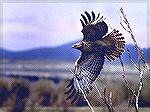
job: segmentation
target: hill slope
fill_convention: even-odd
[[[28,50],[16,52],[3,49],[0,49],[0,58],[2,58],[14,60],[34,60],[32,59],[37,60],[35,59],[40,60],[38,59],[43,60],[47,59],[52,60],[56,60],[73,61],[71,60],[75,61],[78,57],[80,54],[80,52],[76,50],[71,48],[71,46],[75,43],[77,42],[71,42],[73,43],[66,44],[58,47],[52,48],[40,48]],[[133,45],[126,45],[126,47],[128,47],[130,49],[132,58],[135,62],[136,60],[137,62],[138,56],[135,49]],[[150,48],[146,49],[142,49],[144,53],[144,58],[145,56],[146,61],[150,62]],[[127,52],[124,52],[122,56],[123,61],[126,62],[130,62],[128,56]],[[119,62],[119,60],[117,60],[114,62]]]

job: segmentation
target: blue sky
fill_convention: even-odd
[[[69,42],[76,41],[82,39],[82,32],[81,34],[82,27],[79,20],[82,17],[79,15],[85,11],[90,11],[88,12],[94,11],[96,14],[100,12],[106,19],[105,20],[112,28],[119,29],[126,39],[126,43],[132,43],[132,41],[129,34],[126,32],[124,30],[119,23],[120,19],[118,11],[122,5],[124,9],[125,13],[126,13],[132,28],[139,46],[143,48],[148,46],[148,27],[147,23],[148,19],[147,7],[147,3],[103,3],[97,2],[99,3],[3,3],[3,27],[2,31],[3,31],[2,43],[1,47],[11,50],[22,50],[35,48],[42,47],[55,47]],[[109,32],[111,32],[111,28],[109,28]]]

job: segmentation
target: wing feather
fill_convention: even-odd
[[[76,93],[76,89],[74,88],[70,95],[65,99],[68,100],[74,97],[75,93]]]
[[[77,99],[80,95],[80,93],[81,92],[77,91],[74,96],[73,100],[71,101],[72,105]]]
[[[80,20],[83,27],[82,31],[81,31],[83,34],[84,35],[83,40],[87,40],[94,41],[100,39],[108,32],[108,28],[107,24],[103,21],[103,17],[104,16],[100,17],[100,12],[97,17],[96,19],[95,14],[92,10],[91,14],[92,12],[92,16],[87,12],[85,10],[85,15],[86,15],[85,17],[82,13],[81,15],[84,21],[84,22],[81,20]]]
[[[72,86],[73,82],[73,78],[67,86],[67,88],[71,86]]]
[[[84,22],[80,19],[80,21],[83,27],[85,27],[85,26]]]
[[[85,11],[85,13],[88,18],[89,22],[91,21],[91,17],[89,13]]]
[[[68,91],[67,91],[63,94],[67,94],[71,92],[72,92],[73,88],[74,90],[74,85],[72,84]]]
[[[86,18],[82,13],[81,15],[86,25],[87,23],[88,25],[88,22]]]
[[[115,60],[116,58],[120,57],[120,56],[123,52],[124,50],[125,42],[124,38],[120,32],[119,34],[119,31],[115,29],[111,32],[111,33],[107,35],[103,38],[103,42],[107,43],[107,46],[105,54],[107,59],[111,61],[111,60]]]
[[[97,57],[98,56],[83,54],[83,52],[78,60],[77,60],[76,64],[77,64],[75,68],[74,78],[69,82],[72,82],[68,84],[71,88],[67,91],[67,95],[68,93],[69,95],[67,99],[68,101],[68,99],[72,99],[72,103],[76,101],[78,96],[81,94],[82,94],[80,90],[80,89],[81,88],[84,92],[85,95],[88,95],[92,89],[93,82],[96,80],[100,73],[103,67],[104,61],[104,57],[105,59],[104,55],[99,56]],[[77,84],[78,83],[80,87],[80,88],[78,87]]]
[[[92,16],[94,22],[95,19],[95,14],[92,10]]]
[[[82,41],[84,45],[81,51],[81,55],[76,62],[74,72],[73,71],[74,76],[70,82],[67,86],[67,90],[68,89],[65,93],[66,94],[68,94],[67,100],[71,99],[72,100],[71,103],[73,103],[78,99],[78,95],[79,96],[83,98],[82,92],[83,91],[85,95],[87,95],[91,92],[93,87],[93,83],[98,77],[99,76],[104,64],[105,58],[105,57],[109,59],[107,60],[114,60],[114,59],[119,57],[122,54],[125,43],[124,38],[121,33],[120,34],[118,30],[113,30],[110,34],[106,35],[107,31],[108,33],[108,28],[107,24],[103,21],[103,16],[100,17],[100,12],[97,17],[96,17],[94,12],[92,10],[92,15],[85,11],[85,15],[81,14],[81,15],[83,19],[81,20],[80,18],[81,23],[83,27],[82,32],[84,36]]]
[[[100,13],[99,12],[97,17],[96,20],[100,17]]]

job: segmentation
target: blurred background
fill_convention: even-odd
[[[150,18],[148,13],[150,9],[148,3],[148,2],[111,3],[99,2],[91,2],[87,3],[81,2],[69,2],[71,3],[64,2],[60,3],[54,2],[49,2],[45,3],[39,2],[3,2],[1,5],[1,18],[0,55],[0,107],[3,111],[14,112],[20,112],[25,109],[32,112],[33,111],[42,109],[46,111],[47,110],[53,112],[71,112],[80,111],[75,107],[80,107],[81,111],[88,109],[86,101],[78,101],[74,104],[71,104],[70,101],[66,101],[66,96],[63,94],[66,90],[66,86],[73,76],[68,69],[74,69],[74,63],[79,56],[80,52],[71,48],[72,45],[80,41],[83,36],[81,32],[82,28],[79,18],[81,18],[80,14],[86,11],[90,12],[93,11],[97,14],[99,13],[106,18],[105,20],[109,27],[109,32],[111,32],[114,28],[119,30],[125,38],[126,42],[126,47],[130,49],[132,58],[134,62],[138,62],[138,55],[134,47],[130,35],[120,26],[120,16],[118,12],[122,6],[128,18],[139,46],[143,52],[145,60],[149,65],[150,61],[150,40],[149,38]],[[107,90],[112,92],[112,100],[114,107],[123,108],[128,107],[128,102],[131,96],[128,91],[123,82],[121,65],[119,59],[112,62],[105,60],[105,64],[100,76],[96,83],[99,89],[102,90],[107,86]],[[127,78],[132,87],[137,90],[139,79],[138,71],[134,68],[129,59],[126,50],[121,57],[125,65],[125,70]],[[150,73],[144,73],[144,85],[141,96],[139,100],[139,107],[150,107]],[[93,106],[105,109],[104,105],[93,90],[92,94],[88,97]]]

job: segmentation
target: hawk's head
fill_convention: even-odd
[[[81,51],[83,48],[83,42],[79,42],[79,43],[73,45],[72,48],[73,48],[77,49]]]

